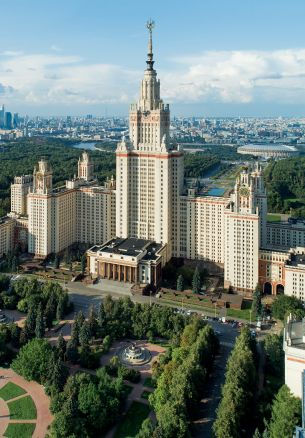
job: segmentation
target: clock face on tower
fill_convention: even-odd
[[[241,197],[249,197],[250,193],[249,189],[247,188],[249,187],[244,186],[240,188],[239,193]]]

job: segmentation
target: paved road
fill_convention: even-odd
[[[236,338],[238,334],[238,330],[233,328],[228,324],[223,324],[212,321],[210,323],[215,330],[220,332],[219,338],[220,342],[220,350],[218,355],[216,356],[212,372],[205,386],[196,417],[193,423],[194,425],[193,438],[212,437],[212,426],[216,416],[216,412],[221,396],[221,388],[225,380],[225,371],[228,358],[235,343]]]

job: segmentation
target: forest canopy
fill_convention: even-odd
[[[305,217],[305,159],[304,155],[299,157],[270,162],[266,168],[264,173],[268,198],[268,211],[283,213],[290,213],[290,209],[293,216],[298,217]]]

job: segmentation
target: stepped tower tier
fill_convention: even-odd
[[[130,142],[123,138],[116,148],[116,233],[118,237],[126,238],[131,237],[152,240],[158,243],[167,244],[167,258],[171,257],[173,242],[173,231],[176,227],[176,222],[178,217],[179,199],[183,189],[183,152],[170,145],[169,138],[170,115],[169,106],[164,104],[160,96],[160,82],[154,69],[152,46],[152,31],[154,24],[151,20],[146,24],[149,33],[148,46],[147,65],[141,85],[138,103],[130,105],[129,132]]]
[[[79,159],[78,164],[78,178],[82,179],[86,181],[90,181],[94,179],[93,175],[94,169],[94,165],[91,161],[88,152],[84,151]]]
[[[164,104],[160,96],[160,82],[157,78],[157,74],[154,68],[152,45],[152,30],[154,26],[154,22],[150,20],[147,24],[149,32],[147,63],[147,67],[144,73],[144,77],[141,83],[140,94],[140,98],[136,104],[131,104],[129,119],[129,126],[130,138],[132,145],[132,149],[136,150],[151,151],[160,151],[165,144],[168,149],[170,118],[169,106]]]

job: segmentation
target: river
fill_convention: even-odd
[[[74,147],[80,149],[92,150],[96,150],[95,147],[95,145],[98,143],[96,142],[82,142],[75,144]]]

